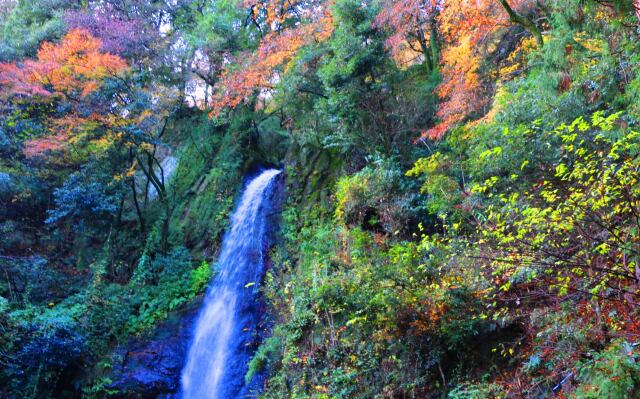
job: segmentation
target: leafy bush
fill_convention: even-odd
[[[22,398],[40,397],[38,392],[52,394],[57,384],[66,382],[61,380],[66,373],[76,371],[82,367],[82,357],[86,355],[88,349],[86,339],[79,331],[79,325],[75,319],[78,315],[66,308],[40,310],[33,308],[10,312],[7,316],[12,328],[12,334],[9,338],[6,348],[14,350],[7,368],[0,375],[0,381],[3,376],[11,379],[8,388]]]
[[[198,267],[192,270],[191,275],[191,283],[190,290],[191,294],[198,294],[204,291],[204,290],[208,285],[213,275],[213,271],[211,266],[207,261],[202,261]]]
[[[0,172],[0,200],[4,201],[8,200],[14,188],[14,184],[10,175],[4,172]]]
[[[169,312],[176,310],[191,300],[197,295],[203,292],[211,278],[212,270],[209,264],[203,260],[198,267],[193,268],[191,254],[183,247],[176,247],[166,256],[158,255],[154,260],[144,255],[143,256],[129,286],[138,290],[135,299],[136,308],[134,313],[128,321],[126,331],[133,333],[139,333],[151,327],[168,316]]]
[[[503,387],[495,384],[481,383],[464,383],[455,387],[448,395],[448,399],[496,399],[504,397]]]
[[[526,191],[521,199],[518,192],[509,195],[499,194],[500,202],[487,208],[490,228],[483,229],[483,233],[499,253],[505,254],[502,271],[510,275],[515,272],[514,265],[532,267],[549,278],[544,281],[561,295],[567,295],[570,291],[588,292],[596,296],[614,290],[617,283],[633,278],[629,265],[624,262],[610,262],[630,250],[632,237],[637,233],[639,187],[636,159],[640,151],[637,144],[638,132],[614,129],[620,114],[614,114],[606,118],[596,112],[589,121],[579,118],[569,125],[562,125],[548,134],[562,139],[563,149],[555,163],[555,174]],[[478,191],[494,190],[485,184]],[[589,270],[599,270],[595,275]],[[574,248],[569,253],[565,248]]]
[[[406,231],[417,218],[420,208],[418,202],[418,196],[411,192],[412,183],[405,178],[398,165],[391,160],[378,160],[355,174],[341,179],[337,182],[335,216],[342,223],[349,225],[355,225],[365,229],[379,229],[387,233],[396,234]]]
[[[285,225],[288,253],[279,252],[273,259],[278,262],[267,278],[266,296],[283,319],[274,330],[271,343],[264,343],[253,366],[257,370],[269,363],[270,385],[264,397],[280,397],[288,394],[287,386],[291,380],[304,380],[289,394],[299,397],[369,398],[383,392],[398,395],[418,395],[422,385],[440,384],[441,378],[437,365],[468,346],[469,340],[484,330],[483,322],[477,315],[478,310],[471,296],[474,289],[471,279],[465,280],[460,269],[438,266],[442,260],[428,237],[422,243],[377,239],[376,233],[354,226],[336,225],[329,219],[306,216],[314,213],[311,209],[301,214],[285,209]],[[359,186],[361,173],[357,178],[348,177],[349,189]],[[351,201],[355,198],[352,191],[337,194]],[[414,364],[421,364],[416,368],[407,368]],[[295,262],[295,269],[290,269],[291,262]],[[300,223],[297,228],[289,223]]]
[[[273,336],[264,340],[264,341],[260,346],[249,363],[247,372],[245,376],[245,382],[248,384],[256,375],[264,372],[272,367],[276,361],[280,359],[280,354],[282,350],[282,343],[277,336]]]
[[[640,397],[640,353],[635,346],[624,340],[616,340],[603,351],[595,355],[593,360],[583,365],[579,374],[578,379],[581,383],[572,397],[576,399],[630,399]]]
[[[49,211],[48,223],[54,223],[62,219],[69,218],[73,220],[107,220],[116,213],[121,193],[119,192],[120,186],[117,182],[112,182],[111,177],[96,171],[95,165],[91,167],[85,167],[80,171],[69,176],[63,186],[54,190],[55,209]]]

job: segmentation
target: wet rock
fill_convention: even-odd
[[[109,377],[112,381],[108,388],[116,391],[115,398],[130,399],[163,399],[178,398],[181,371],[185,361],[193,327],[201,302],[197,300],[181,313],[172,316],[164,322],[151,334],[147,337],[132,340],[126,345],[115,351],[112,361],[112,371]]]

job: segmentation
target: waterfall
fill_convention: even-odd
[[[218,261],[218,273],[208,289],[195,329],[186,364],[182,372],[182,399],[232,399],[245,397],[249,388],[245,383],[244,376],[258,336],[257,327],[260,317],[258,287],[264,271],[264,251],[268,218],[272,206],[271,199],[272,187],[279,170],[271,169],[265,171],[249,182],[231,219],[231,226],[224,239]]]

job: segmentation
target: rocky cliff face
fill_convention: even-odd
[[[113,357],[113,367],[109,377],[112,381],[108,389],[117,391],[114,397],[125,399],[136,399],[177,398],[180,385],[180,376],[187,352],[194,321],[199,311],[201,300],[196,300],[181,312],[174,315],[164,322],[148,337],[134,339],[115,351]]]

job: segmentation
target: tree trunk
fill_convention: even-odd
[[[163,200],[163,205],[165,208],[165,214],[163,222],[161,231],[160,248],[161,253],[166,256],[168,252],[169,246],[169,241],[170,225],[171,219],[173,212],[173,208],[169,204],[167,199]]]
[[[135,179],[132,175],[131,180],[132,196],[137,215],[139,220],[140,226],[141,235],[144,236],[146,230],[145,221],[138,201],[137,194],[136,186],[135,181]]]
[[[433,61],[431,50],[427,44],[427,41],[424,34],[423,29],[419,28],[416,33],[417,33],[418,42],[419,42],[421,50],[425,58],[425,65],[428,73],[432,72],[434,68],[434,59]]]
[[[532,20],[526,17],[512,9],[507,0],[499,0],[505,10],[508,14],[511,22],[517,24],[521,26],[531,34],[535,39],[539,48],[542,48],[544,45],[542,34],[540,30]],[[634,0],[639,2],[640,0]]]
[[[433,66],[433,70],[437,70],[438,68],[440,56],[440,52],[438,44],[438,40],[436,20],[435,14],[430,24],[430,43],[431,55]]]

